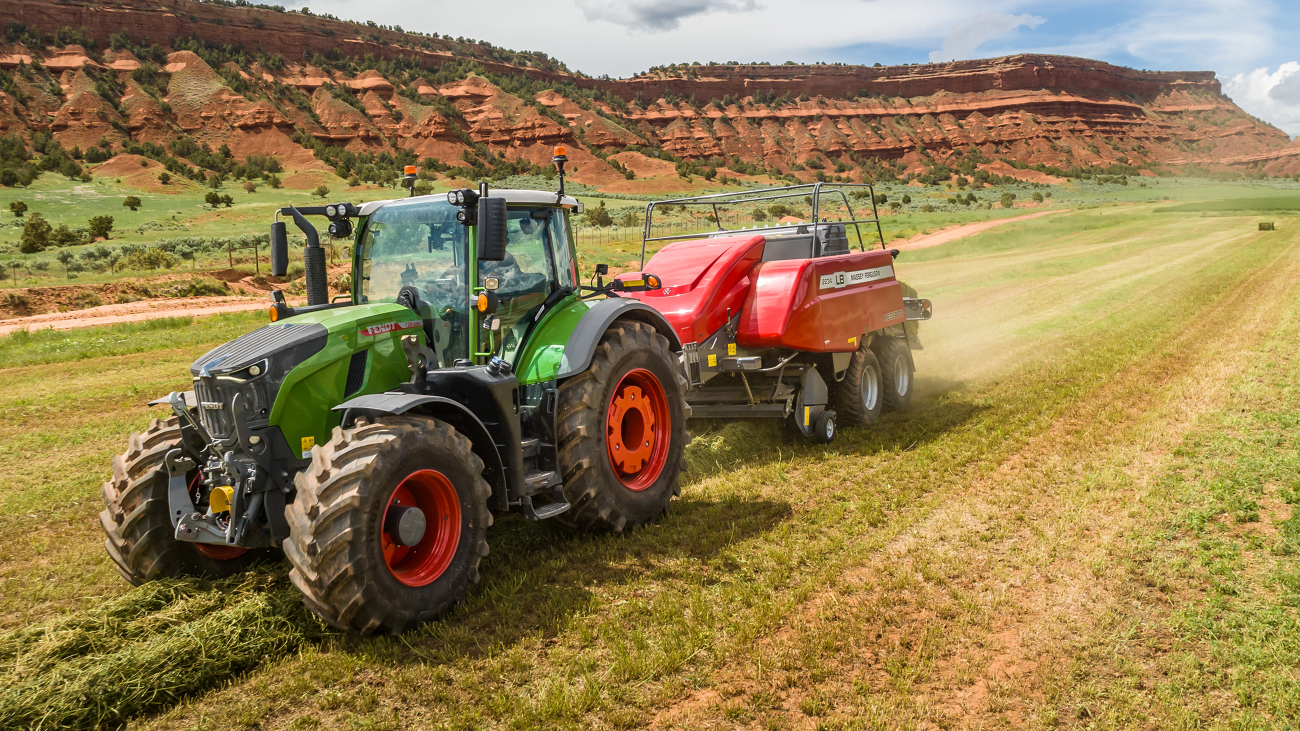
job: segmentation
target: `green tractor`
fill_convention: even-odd
[[[267,325],[208,352],[191,365],[193,389],[153,401],[173,412],[130,440],[103,489],[106,507],[101,516],[108,554],[131,583],[185,575],[225,576],[282,550],[292,565],[290,577],[315,612],[334,627],[363,633],[398,632],[447,612],[477,579],[494,513],[513,512],[583,531],[624,531],[657,518],[678,493],[689,414],[677,335],[658,310],[619,293],[655,289],[654,276],[605,282],[599,266],[594,288],[581,285],[570,218],[583,204],[564,194],[563,150],[557,150],[560,192],[466,189],[446,195],[281,210],[272,226],[272,271],[283,276],[288,258],[286,215],[303,232],[307,306],[291,307],[276,292]],[[354,240],[352,292],[340,301],[329,301],[324,250],[308,216],[324,216],[332,237]]]

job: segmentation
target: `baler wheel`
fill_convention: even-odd
[[[560,383],[557,428],[560,447],[558,458],[566,497],[574,507],[550,520],[573,530],[619,532],[645,523],[665,513],[672,497],[680,493],[678,480],[685,463],[683,450],[689,438],[684,426],[690,410],[683,398],[687,385],[666,338],[650,326],[637,322],[617,322],[606,331],[587,370]]]
[[[912,396],[914,367],[911,359],[910,350],[902,338],[888,337],[875,342],[875,348],[881,367],[884,409],[888,411],[904,411],[909,408]]]
[[[296,498],[285,512],[291,531],[283,546],[292,566],[290,578],[303,594],[308,607],[335,628],[367,634],[379,632],[396,633],[443,615],[464,597],[470,583],[478,582],[480,559],[488,554],[486,530],[492,521],[487,505],[491,489],[482,476],[484,465],[466,437],[441,420],[409,414],[385,418],[346,429],[336,427],[329,442],[313,449],[311,465],[295,477]]]
[[[843,424],[853,426],[870,426],[879,419],[884,402],[884,390],[881,365],[875,353],[864,344],[853,355],[844,378],[830,387],[830,404]]]
[[[172,416],[165,421],[154,419],[146,432],[131,435],[126,452],[114,458],[112,479],[101,486],[106,508],[100,514],[101,526],[106,534],[105,547],[117,570],[134,586],[157,579],[185,576],[225,577],[244,571],[257,561],[268,558],[269,550],[247,550],[237,547],[211,546],[176,540],[169,513],[168,480],[164,459],[167,452],[181,446],[181,432],[176,417]]]

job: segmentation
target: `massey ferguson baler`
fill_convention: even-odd
[[[910,351],[921,347],[910,321],[930,318],[930,301],[906,296],[892,266],[898,250],[885,250],[870,186],[820,183],[656,202],[647,205],[641,268],[659,278],[660,288],[624,295],[644,301],[665,316],[683,345],[681,363],[690,387],[686,395],[694,418],[785,418],[804,435],[825,443],[833,439],[837,419],[854,426],[869,426],[886,410],[903,410],[910,404],[914,366]],[[671,237],[652,237],[656,206],[708,207],[714,220],[724,220],[727,209],[745,211],[762,202],[805,199],[812,208],[810,220],[755,229]],[[873,215],[856,219],[847,191],[863,190]],[[648,262],[643,261],[647,242],[687,238],[663,246]],[[882,248],[867,248],[860,226],[867,225]],[[842,214],[841,221],[824,220],[827,208]],[[848,232],[853,231],[857,250],[851,248]],[[620,277],[639,281],[641,273]]]
[[[672,202],[721,208],[807,195],[814,209],[810,222],[753,231],[722,231],[665,245],[640,272],[582,285],[570,222],[583,204],[564,193],[564,150],[554,157],[560,176],[560,191],[464,189],[445,195],[279,210],[303,232],[307,305],[291,307],[273,292],[269,324],[200,356],[189,369],[193,387],[153,401],[172,412],[132,438],[103,487],[106,551],[131,583],[185,575],[230,576],[255,561],[288,558],[291,578],[313,611],[335,627],[364,633],[397,632],[444,614],[478,579],[493,515],[509,512],[583,531],[624,531],[658,518],[678,493],[688,418],[782,417],[811,439],[832,439],[836,419],[868,425],[886,408],[905,408],[911,394],[912,365],[906,320],[929,317],[929,302],[904,298],[886,249],[850,251],[845,227],[877,221],[854,219],[842,187],[835,190],[847,213],[839,223],[819,220],[821,184]],[[309,215],[327,218],[330,237],[353,239],[353,291],[331,301],[326,285],[325,253]],[[284,275],[288,258],[287,223],[276,220],[271,229],[273,274]],[[653,203],[647,210],[646,241],[653,226]]]

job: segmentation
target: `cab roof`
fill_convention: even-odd
[[[513,189],[490,189],[489,196],[506,198],[507,204],[526,204],[555,205],[558,194],[545,191]],[[439,199],[445,200],[446,193],[436,193],[426,196],[422,196],[373,201],[363,204],[360,208],[359,215],[368,216],[380,208],[391,203],[395,203],[418,200],[422,198]],[[560,206],[567,208],[575,208],[577,213],[582,213],[584,207],[582,203],[572,196],[565,195],[560,200]]]

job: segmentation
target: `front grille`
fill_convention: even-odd
[[[233,432],[233,418],[230,412],[230,394],[225,393],[225,389],[217,385],[212,379],[196,378],[194,382],[200,420],[206,430],[215,438],[226,438]],[[220,409],[205,408],[204,403],[213,403],[220,404]]]

